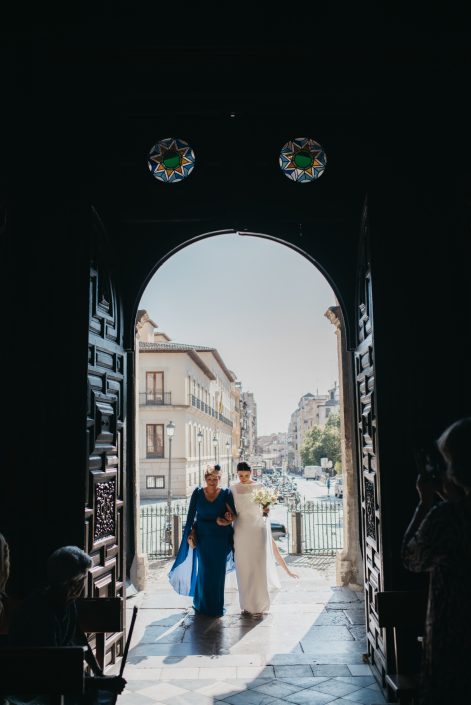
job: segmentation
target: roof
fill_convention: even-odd
[[[166,351],[186,351],[190,350],[205,351],[213,351],[214,349],[210,347],[201,346],[182,343],[172,342],[160,342],[156,343],[141,343],[141,345],[152,346],[157,346],[160,350],[164,349]]]
[[[211,352],[226,375],[230,382],[235,382],[236,378],[234,374],[228,369],[218,351],[214,348],[210,348],[199,346],[195,348],[198,351],[206,351]]]
[[[197,353],[200,352],[211,352],[230,382],[236,382],[236,375],[228,369],[216,348],[207,346],[171,342],[165,343],[159,342],[161,343],[140,343],[140,348],[142,351],[165,352],[188,352],[193,351]],[[214,375],[211,373],[211,379],[215,379]]]
[[[159,343],[139,342],[139,349],[141,353],[160,353],[169,352],[186,353],[200,368],[209,379],[214,381],[216,378],[212,372],[197,353],[194,347],[190,345],[174,343]]]

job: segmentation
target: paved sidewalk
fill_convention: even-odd
[[[314,570],[306,557],[289,557],[291,568],[300,574],[298,582],[281,573],[282,590],[274,594],[270,613],[260,620],[242,617],[233,578],[229,579],[226,594],[226,615],[219,619],[196,616],[191,607],[191,599],[179,596],[169,586],[166,575],[168,567],[161,567],[150,582],[148,590],[127,601],[129,611],[135,603],[140,607],[125,674],[128,684],[118,703],[124,705],[254,705],[320,705],[325,703],[378,705],[386,702],[362,656],[366,652],[363,595],[345,588],[329,587],[334,581],[333,562],[323,560],[322,569]]]

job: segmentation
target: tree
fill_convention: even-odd
[[[321,465],[321,457],[328,457],[332,462],[334,467],[341,459],[340,436],[340,419],[339,414],[332,414],[324,427],[316,426],[309,430],[300,451],[301,459],[303,465]]]
[[[326,427],[333,428],[340,430],[340,415],[338,412],[334,412],[329,416],[326,423]]]
[[[306,435],[305,440],[300,451],[302,466],[311,465],[318,465],[321,463],[316,461],[317,453],[317,448],[321,441],[322,437],[322,430],[320,426],[315,426],[310,429]]]

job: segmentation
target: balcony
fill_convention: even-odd
[[[219,420],[223,423],[231,427],[233,426],[233,422],[221,414],[215,409],[196,397],[195,395],[189,393],[189,405],[194,407],[215,418]]]
[[[171,392],[158,393],[152,392],[145,393],[139,393],[140,401],[140,406],[168,406],[172,404],[171,396]]]

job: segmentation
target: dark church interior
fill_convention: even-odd
[[[398,22],[358,23],[357,33],[326,22],[322,31],[310,16],[260,25],[227,20],[213,29],[200,18],[160,18],[157,9],[142,15],[125,4],[109,4],[102,14],[97,7],[87,16],[39,15],[27,22],[13,15],[0,28],[2,85],[0,185],[3,339],[3,444],[0,495],[0,532],[9,540],[11,565],[6,594],[21,599],[43,581],[47,557],[60,546],[77,545],[93,558],[87,584],[88,597],[124,597],[135,551],[136,508],[133,499],[136,479],[134,385],[135,323],[141,294],[160,264],[190,241],[223,232],[255,234],[282,242],[309,258],[330,282],[341,308],[351,372],[354,449],[365,594],[368,661],[383,692],[394,668],[394,637],[378,620],[377,592],[398,590],[427,595],[428,574],[408,571],[401,560],[401,542],[417,503],[415,450],[431,444],[452,422],[471,415],[469,247],[471,219],[471,172],[468,92],[471,49],[469,33],[438,26],[428,29]],[[299,184],[282,175],[277,159],[282,145],[303,135],[319,142],[328,157],[325,172],[315,183]],[[194,172],[179,184],[162,183],[150,175],[146,159],[153,144],[171,136],[188,141],[197,156]],[[97,634],[92,644],[102,666],[119,664],[126,634],[124,630],[111,637]],[[258,286],[237,270],[229,275],[234,287]],[[218,274],[202,273],[201,287],[217,286]],[[456,643],[456,654],[470,649],[468,643]],[[468,604],[462,613],[470,628]]]

